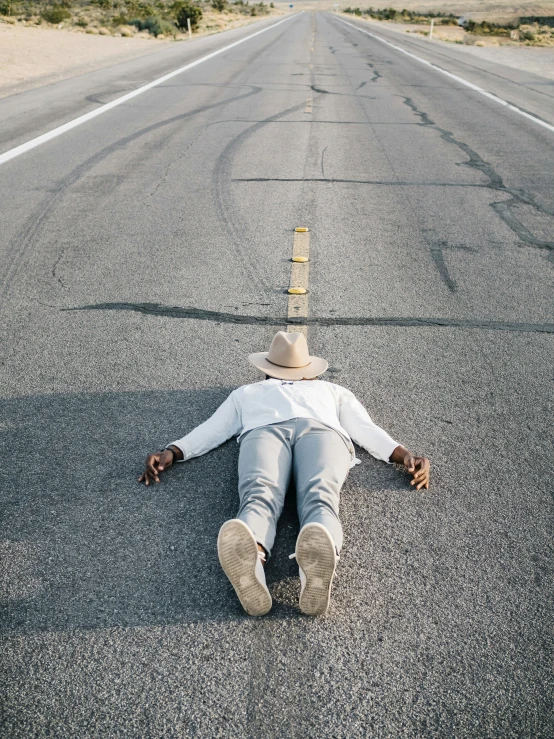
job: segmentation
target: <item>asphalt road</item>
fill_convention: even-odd
[[[303,13],[0,167],[3,357],[1,393],[2,485],[2,737],[22,737],[227,737],[234,739],[353,739],[359,737],[551,737],[554,733],[552,479],[552,260],[554,209],[554,134],[328,15]],[[202,422],[235,386],[259,379],[245,355],[266,348],[275,330],[285,326],[294,227],[311,228],[308,339],[312,352],[330,359],[328,378],[354,390],[379,424],[414,451],[432,458],[431,490],[415,493],[403,473],[364,454],[344,486],[342,505],[345,543],[329,615],[315,620],[299,615],[297,570],[289,559],[298,529],[291,494],[267,577],[276,603],[269,617],[255,620],[244,615],[218,564],[215,545],[218,528],[236,512],[236,442],[170,471],[155,489],[137,484],[144,456]],[[1,152],[256,29],[251,27],[175,48],[0,102]],[[478,68],[441,47],[441,65],[553,123],[553,88],[509,70]],[[436,63],[430,44],[382,33]]]

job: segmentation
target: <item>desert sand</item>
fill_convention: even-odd
[[[173,42],[142,38],[116,38],[109,36],[92,35],[49,28],[27,27],[18,25],[0,24],[0,97],[76,75],[149,53]]]
[[[347,7],[374,8],[394,8],[398,10],[406,9],[411,11],[451,13],[455,15],[468,15],[476,21],[486,20],[500,22],[510,20],[517,16],[543,15],[554,15],[554,0],[520,0],[516,3],[503,2],[490,0],[354,0],[292,0],[295,10],[340,10]],[[290,0],[273,0],[277,8],[288,5]]]
[[[88,34],[74,30],[29,26],[0,22],[0,98],[63,79],[75,76],[152,52],[174,43],[189,43],[186,37],[179,40],[159,40],[145,32],[130,38]],[[219,13],[212,26],[194,34],[194,38],[225,30],[255,23],[260,17],[228,17]],[[283,11],[273,11],[274,16],[281,15]]]

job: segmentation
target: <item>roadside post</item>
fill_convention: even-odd
[[[431,22],[429,36],[430,41],[433,37],[434,19],[435,18],[431,18]]]
[[[188,29],[189,39],[190,41],[192,39],[191,22],[189,17],[187,17],[187,25]]]

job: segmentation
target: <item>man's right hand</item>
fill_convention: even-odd
[[[147,487],[152,482],[160,483],[159,475],[163,470],[172,466],[174,459],[174,452],[170,449],[149,455],[146,460],[146,467],[144,472],[138,479],[139,482],[144,482]]]

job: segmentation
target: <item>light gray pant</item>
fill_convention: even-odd
[[[293,472],[297,493],[297,509],[301,527],[308,523],[317,522],[325,526],[331,535],[339,552],[342,546],[343,536],[339,515],[340,490],[349,472],[352,456],[345,439],[336,431],[313,419],[297,418],[288,421],[257,428],[248,432],[241,438],[238,468],[240,508],[237,517],[249,526],[258,542],[270,553],[274,542],[277,522],[282,511],[290,478]]]

